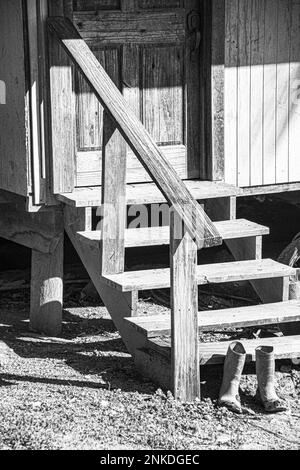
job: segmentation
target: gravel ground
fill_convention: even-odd
[[[30,333],[28,329],[28,290],[2,293],[0,301],[0,337],[3,342],[0,351],[0,449],[146,449],[180,450],[209,449],[300,449],[300,368],[284,362],[278,364],[277,380],[280,393],[289,403],[290,411],[279,415],[265,415],[254,400],[256,382],[253,367],[249,366],[242,380],[242,401],[250,410],[250,414],[237,416],[215,405],[222,374],[222,367],[207,367],[202,370],[203,401],[195,404],[183,405],[174,401],[171,395],[165,394],[154,385],[137,374],[133,362],[108,316],[106,309],[80,300],[80,288],[69,286],[66,293],[63,333],[62,338],[47,338]],[[140,301],[141,313],[165,312],[166,308],[155,305],[150,299]],[[227,336],[241,334],[241,332],[225,332]],[[204,340],[211,340],[213,335]]]

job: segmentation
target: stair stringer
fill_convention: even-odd
[[[124,318],[136,315],[138,296],[138,292],[134,291],[126,293],[122,293],[102,282],[100,274],[101,270],[100,249],[85,244],[81,242],[76,235],[78,231],[86,230],[86,208],[77,209],[65,206],[64,211],[64,218],[65,230],[78,254],[112,319],[122,338],[129,353],[134,356],[136,349],[145,347],[145,340],[142,335],[135,331],[126,324]]]
[[[290,282],[288,278],[274,278],[255,281],[256,280],[250,281],[253,288],[263,303],[274,303],[289,300],[289,286]],[[225,240],[224,242],[231,253],[235,261],[240,261],[262,259],[262,236],[253,237],[231,240]],[[227,219],[229,220],[236,219],[236,198],[232,197],[231,198],[215,199],[209,201],[209,213],[213,220],[216,221]]]
[[[250,281],[253,288],[263,303],[271,303],[285,301],[289,300],[289,286],[290,282],[289,278],[272,278],[270,279],[265,279],[257,281],[254,280]],[[262,259],[262,252],[261,237],[256,237],[256,239],[230,240],[225,242],[228,248],[236,261],[240,261],[248,259]]]

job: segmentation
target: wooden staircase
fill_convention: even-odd
[[[289,299],[290,284],[297,282],[296,270],[271,260],[262,260],[262,237],[269,233],[268,228],[245,220],[236,220],[235,202],[240,189],[218,182],[181,180],[141,123],[129,109],[124,99],[70,21],[63,18],[50,18],[49,23],[50,30],[79,69],[106,110],[104,118],[102,186],[56,195],[63,204],[65,228],[136,364],[141,372],[171,390],[177,399],[190,401],[200,397],[200,364],[222,363],[228,347],[227,342],[204,344],[199,342],[199,331],[216,327],[264,325],[300,320],[300,303]],[[198,285],[245,281],[250,281],[265,305],[223,311],[198,312]],[[125,248],[170,245],[170,268],[125,272]],[[126,206],[138,204],[148,205],[166,203],[170,208],[170,226],[126,229]],[[138,317],[138,291],[171,287],[171,316]],[[155,183],[126,186],[126,140]],[[197,265],[197,250],[217,246],[226,243],[236,262]],[[274,344],[276,357],[300,357],[300,337],[263,339],[264,344]],[[101,231],[92,231],[91,208],[103,206],[103,222]],[[245,342],[249,360],[254,359],[254,349],[259,344],[257,340]],[[182,230],[178,237],[178,225]]]
[[[102,233],[98,230],[91,230],[86,216],[87,208],[96,207],[100,201],[100,188],[92,188],[65,195],[60,195],[59,199],[65,203],[66,228],[74,244],[103,299],[108,296],[115,298],[116,302],[105,302],[140,372],[165,387],[172,390],[171,355],[172,346],[171,341],[172,328],[170,315],[137,316],[138,291],[166,288],[170,287],[170,268],[130,271],[100,276],[100,248]],[[238,190],[225,184],[198,182],[193,182],[197,194],[201,194],[202,203],[209,208],[231,207],[231,219],[215,222],[216,229],[235,254],[244,253],[253,258],[233,262],[198,265],[196,269],[196,280],[198,285],[245,281],[250,281],[258,292],[263,293],[262,297],[266,304],[220,310],[198,312],[198,332],[217,329],[272,325],[300,321],[300,300],[289,300],[289,288],[296,280],[297,270],[269,259],[261,259],[261,237],[269,234],[269,228],[244,219],[235,219],[234,201]],[[125,249],[170,245],[169,226],[125,229]],[[276,358],[300,358],[300,336],[270,338],[258,340],[244,340],[248,362],[255,360],[255,348],[261,344],[274,345]],[[198,352],[200,366],[223,363],[230,341],[199,343]],[[147,184],[143,184],[142,196],[144,204],[151,205],[161,201],[153,191],[153,185],[149,184],[149,192],[147,192]],[[140,185],[127,185],[129,195],[128,204],[140,202]],[[209,197],[205,199],[201,191],[202,184]],[[89,230],[82,230],[85,224]],[[66,221],[71,218],[72,224]],[[117,309],[121,307],[123,311]]]

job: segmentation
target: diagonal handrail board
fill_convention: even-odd
[[[129,108],[123,96],[108,75],[86,43],[82,38],[71,21],[62,17],[53,17],[48,19],[48,25],[51,32],[61,44],[74,63],[80,68],[81,72],[91,87],[104,108],[111,114],[124,138],[139,160],[175,211],[184,223],[187,230],[199,249],[205,247],[222,244],[222,239],[216,228],[202,208],[194,199],[171,165],[162,153],[143,125]]]

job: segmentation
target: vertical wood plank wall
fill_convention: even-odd
[[[51,121],[50,125],[51,129],[52,147],[51,151],[52,155],[51,168],[52,166],[52,180],[51,185],[54,194],[62,192],[72,192],[74,188],[75,172],[75,99],[73,91],[73,79],[72,66],[65,52],[55,39],[49,36],[50,95],[51,103]],[[69,1],[55,0],[48,1],[49,16],[66,16],[71,18],[72,10],[72,6]]]
[[[29,145],[28,141],[29,115],[28,111],[29,101],[28,84],[26,78],[23,23],[24,19],[21,0],[12,0],[8,2],[0,1],[0,83],[2,83],[2,91],[6,93],[0,104],[0,188],[22,195],[26,196],[30,185]]]
[[[225,0],[226,7],[225,74],[225,181],[244,187],[283,183],[300,181],[300,0]]]

